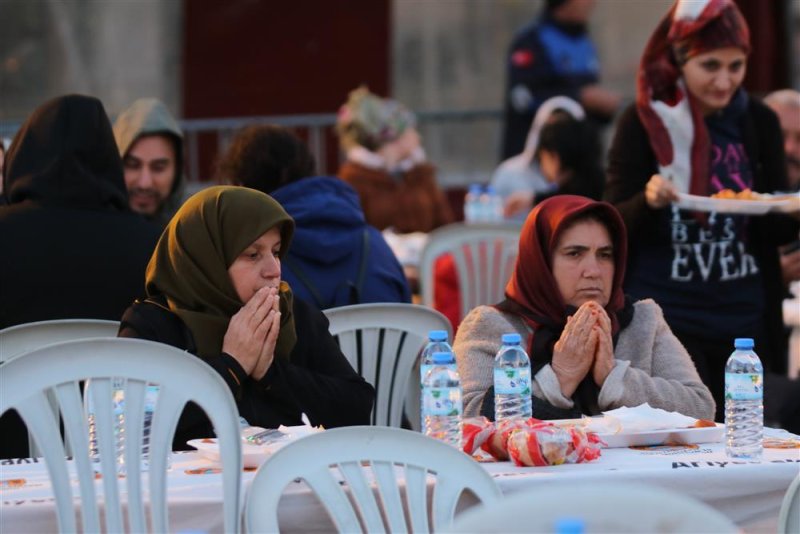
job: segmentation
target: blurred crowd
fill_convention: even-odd
[[[800,189],[800,92],[783,87],[761,99],[742,88],[752,44],[747,24],[732,0],[677,1],[654,30],[641,56],[633,103],[601,85],[599,60],[587,28],[593,1],[547,0],[540,17],[520,29],[508,50],[501,160],[490,183],[503,198],[505,220],[524,223],[517,266],[502,301],[463,318],[447,313],[458,333],[455,345],[471,411],[492,414],[481,405],[488,387],[483,356],[497,349],[484,341],[497,330],[522,332],[536,363],[534,416],[590,413],[642,401],[723,421],[724,367],[735,337],[752,337],[766,370],[766,423],[800,432],[800,382],[788,376],[789,332],[782,319],[783,301],[800,293],[799,213],[755,215],[695,211],[680,207],[686,195],[708,197],[725,190],[797,194]],[[368,302],[410,302],[418,289],[386,236],[426,234],[458,220],[425,150],[413,110],[362,85],[343,95],[336,126],[343,161],[335,176],[319,175],[306,143],[289,129],[268,124],[241,129],[216,163],[215,186],[186,198],[183,133],[174,115],[156,98],[140,98],[111,122],[98,98],[67,94],[43,103],[31,114],[9,145],[1,144],[0,248],[8,252],[0,260],[0,328],[38,320],[85,317],[123,321],[120,335],[169,343],[199,355],[222,374],[251,425],[299,424],[301,412],[325,427],[367,423],[373,391],[350,367],[328,333],[321,309]],[[578,273],[574,281],[600,279],[591,298],[570,298],[567,262],[598,262],[597,274]],[[187,409],[175,447],[209,430]],[[24,456],[26,442],[4,438],[0,456]],[[564,237],[572,234],[581,245],[560,257]],[[21,422],[6,414],[1,422],[5,432]],[[602,132],[611,133],[611,148],[603,149]]]

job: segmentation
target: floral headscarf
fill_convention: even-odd
[[[411,111],[398,101],[386,98],[382,98],[370,92],[364,85],[349,93],[348,101],[339,109],[336,127],[343,148],[348,149],[356,145],[362,146],[368,150],[374,151],[389,142],[396,140],[409,128],[413,128],[416,123],[416,117]]]

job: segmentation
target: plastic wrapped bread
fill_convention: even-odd
[[[481,447],[489,438],[494,430],[493,424],[486,417],[480,416],[478,417],[465,418],[463,421],[463,451],[471,455],[478,451]]]
[[[546,421],[531,418],[526,420],[520,419],[505,421],[496,424],[483,417],[464,419],[463,432],[464,438],[463,451],[472,455],[480,448],[496,459],[502,461],[512,459],[516,465],[524,466],[558,465],[564,463],[579,463],[593,460],[600,456],[600,447],[603,442],[594,433],[586,432],[579,427],[563,428]]]
[[[524,428],[516,429],[509,435],[508,446],[509,455],[517,466],[536,466],[559,465],[566,463],[579,463],[591,461],[600,456],[600,448],[601,440],[593,433],[586,433],[578,428],[562,428],[548,423],[544,423]]]

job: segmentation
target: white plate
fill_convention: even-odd
[[[678,193],[679,201],[675,204],[682,209],[709,212],[750,214],[755,215],[761,215],[771,212],[791,212],[800,211],[800,194],[794,195],[781,195],[772,200],[751,200],[714,198],[687,194]]]
[[[635,446],[679,444],[714,443],[722,441],[725,427],[721,423],[714,427],[707,427],[657,430],[653,431],[627,433],[623,432],[615,434],[597,434],[606,443],[606,448],[617,448]]]
[[[597,433],[598,437],[602,439],[606,444],[605,448],[620,448],[634,446],[663,445],[672,444],[691,444],[720,442],[723,438],[725,426],[717,423],[715,427],[700,427],[678,428],[643,431],[637,432]],[[548,422],[561,426],[582,426],[588,419],[568,419],[564,420],[552,420]]]
[[[281,447],[276,447],[280,442],[274,442],[269,444],[260,446],[245,444],[242,445],[243,465],[246,468],[257,468],[273,453]],[[200,454],[207,459],[215,463],[220,462],[220,457],[219,446],[216,438],[202,438],[187,441],[187,444],[197,449]]]
[[[322,429],[304,426],[282,427],[279,428],[286,433],[286,436],[278,440],[261,445],[242,443],[243,468],[257,468],[272,454],[281,448],[295,440],[307,435],[317,432],[322,431]],[[187,441],[187,444],[197,449],[200,454],[209,460],[216,463],[220,462],[220,457],[219,446],[216,438],[200,438]]]

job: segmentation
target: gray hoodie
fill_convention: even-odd
[[[152,219],[164,227],[169,220],[182,203],[184,194],[185,182],[183,171],[183,134],[177,122],[162,102],[155,98],[142,98],[137,100],[117,117],[113,126],[113,133],[120,153],[120,157],[124,159],[128,151],[137,139],[143,135],[164,134],[174,139],[176,155],[176,177],[170,194],[159,212]]]

